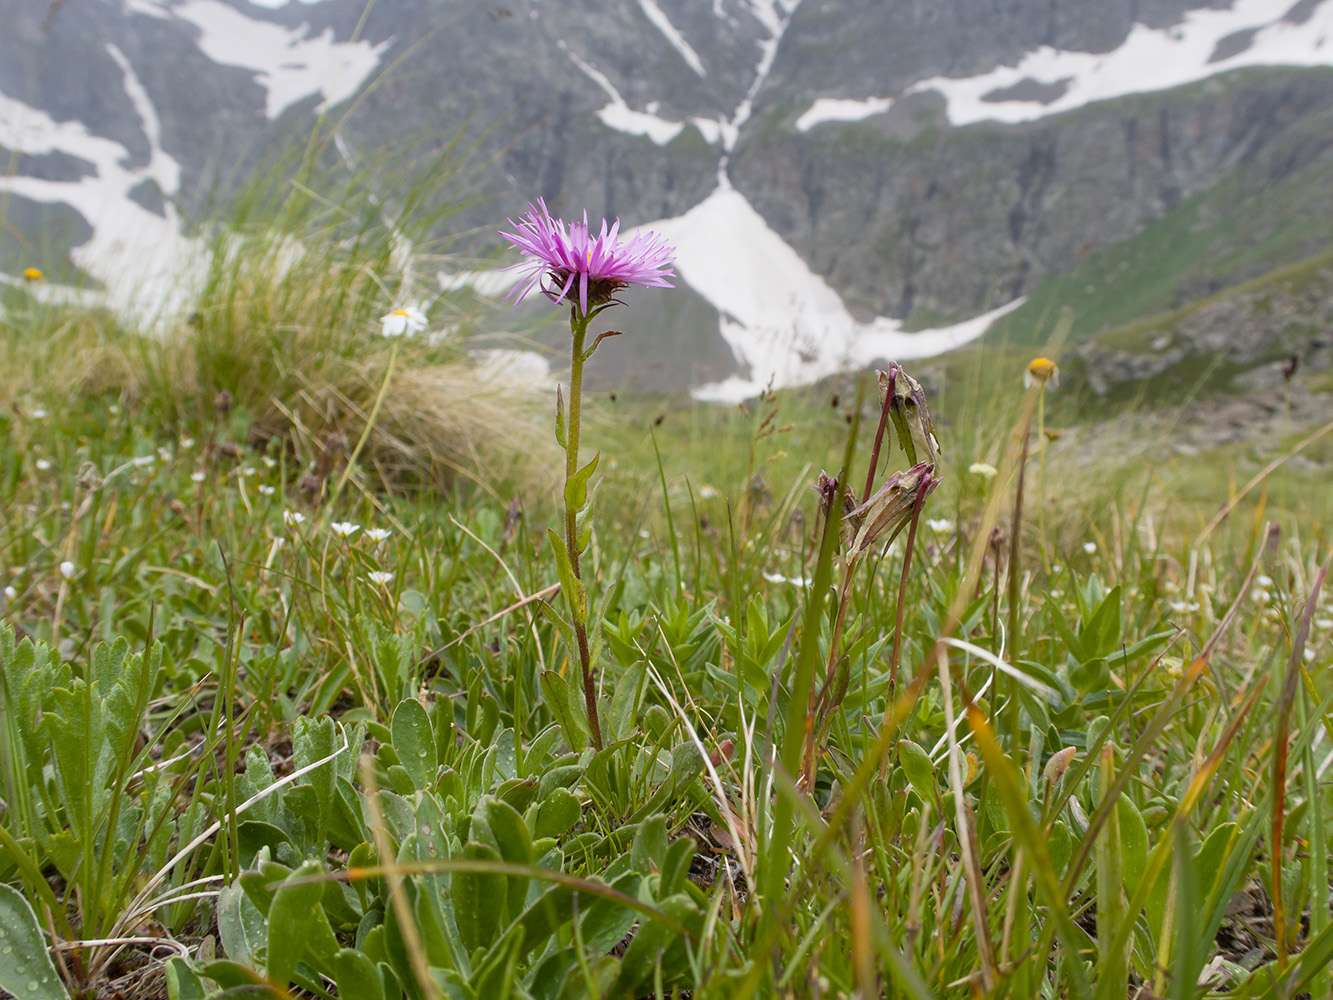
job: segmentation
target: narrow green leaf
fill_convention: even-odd
[[[557,571],[562,589],[576,624],[587,624],[587,595],[581,581],[575,576],[570,558],[563,539],[553,529],[548,529],[548,537],[557,561]]]

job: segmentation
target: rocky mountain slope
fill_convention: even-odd
[[[621,216],[627,226],[653,224],[679,244],[683,292],[636,300],[635,322],[649,334],[616,351],[607,376],[650,388],[692,387],[706,399],[738,399],[768,383],[798,384],[884,356],[922,357],[982,335],[1036,339],[1052,305],[1073,304],[1080,335],[1190,301],[1327,248],[1333,209],[1333,0],[1104,0],[1088,5],[1036,0],[497,0],[493,3],[236,0],[0,0],[0,153],[12,167],[0,181],[0,272],[38,259],[120,304],[169,301],[202,249],[191,224],[216,209],[266,151],[309,135],[318,114],[339,131],[338,153],[352,165],[385,148],[443,144],[461,133],[471,152],[469,183],[481,197],[450,224],[482,235],[469,251],[485,259],[497,223],[540,194],[558,213]]]

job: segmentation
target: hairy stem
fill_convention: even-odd
[[[571,307],[571,328],[572,336],[570,390],[566,445],[566,484],[573,480],[579,470],[579,436],[583,366],[586,360],[584,345],[590,317],[579,317],[577,309]],[[584,695],[592,743],[599,752],[603,747],[596,703],[596,692],[586,625],[577,612],[573,595],[566,595],[575,633],[582,675]],[[576,519],[578,511],[570,507],[567,489],[563,497],[566,547],[574,576],[581,581],[580,554]]]

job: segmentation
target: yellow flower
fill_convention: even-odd
[[[1048,384],[1053,387],[1058,385],[1059,370],[1054,361],[1044,357],[1039,357],[1030,362],[1025,373],[1024,380],[1025,388]]]
[[[27,267],[23,273],[24,279],[29,282],[35,282],[43,280],[44,274],[41,269],[34,267]]]

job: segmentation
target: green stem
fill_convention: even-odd
[[[1022,432],[1022,445],[1017,478],[1008,574],[1008,636],[1009,660],[1015,663],[1018,655],[1018,627],[1021,578],[1021,546],[1023,495],[1031,429],[1032,411],[1028,408]],[[1019,706],[1017,681],[1010,677],[1008,688],[1008,733],[1010,740],[1010,751],[1016,763],[1019,743]],[[1037,386],[1035,391],[1041,392],[1043,387]]]
[[[569,409],[566,435],[566,485],[574,479],[579,470],[579,444],[581,395],[583,368],[587,356],[583,350],[590,317],[580,317],[576,308],[571,307],[571,324],[572,340]],[[597,709],[595,684],[590,654],[586,623],[582,621],[575,607],[574,598],[571,594],[566,596],[575,633],[582,674],[584,694],[592,742],[595,749],[599,751],[603,748]],[[574,576],[581,581],[580,554],[578,543],[576,517],[578,512],[570,507],[567,488],[563,494],[566,547]]]
[[[383,401],[386,395],[394,369],[399,347],[399,339],[394,339],[383,380],[373,404],[371,412],[360,437],[355,447],[349,456],[340,477],[328,499],[326,509],[332,511],[335,503],[346,483],[358,457],[367,441],[374,426]]]

